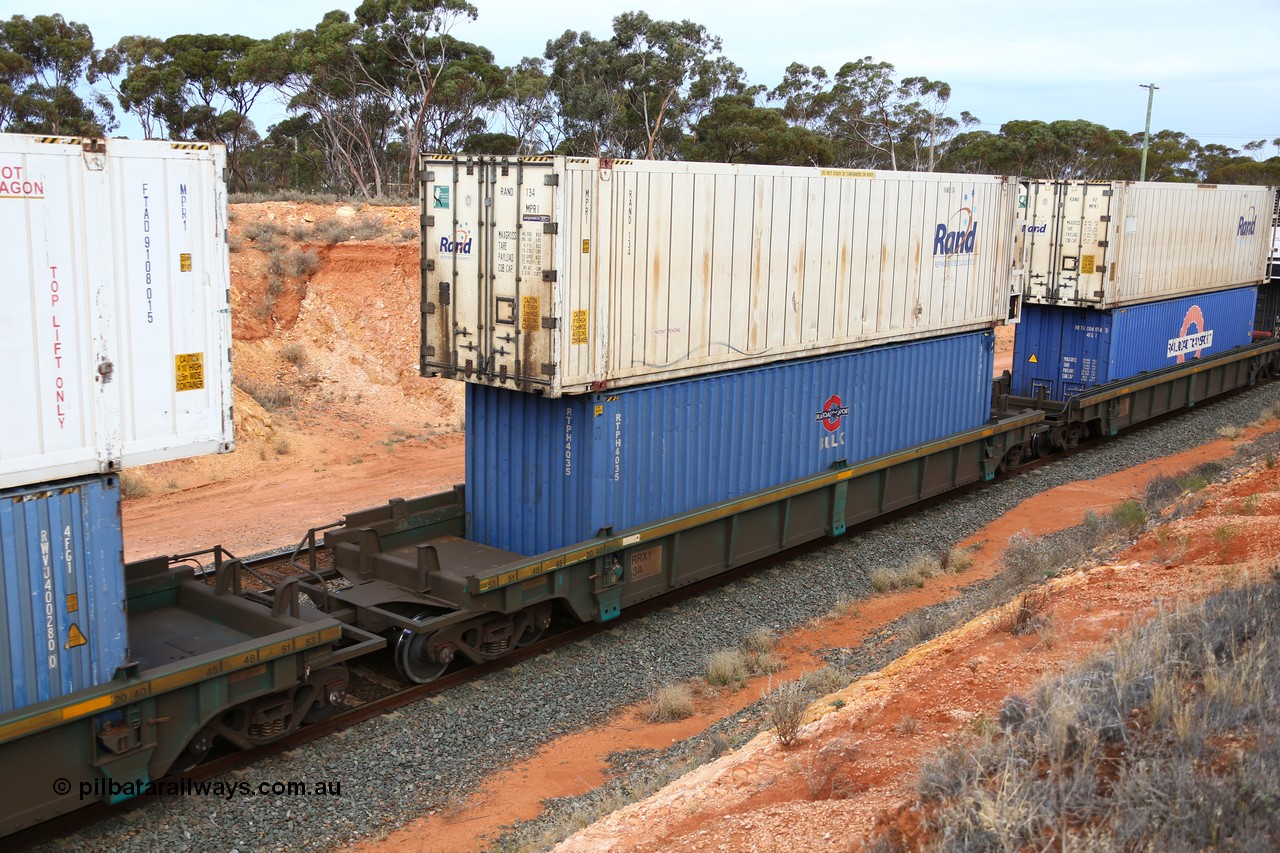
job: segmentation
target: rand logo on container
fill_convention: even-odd
[[[843,418],[849,415],[849,407],[843,404],[842,398],[838,394],[833,394],[826,399],[821,408],[815,415],[815,420],[820,424],[827,434],[821,436],[821,448],[828,449],[842,446],[846,443],[844,433],[840,430]]]
[[[977,223],[973,209],[967,206],[959,208],[949,221],[937,223],[933,233],[933,253],[936,266],[948,263],[968,264],[976,249]],[[970,197],[967,193],[964,200],[969,201]],[[962,261],[961,256],[970,256]]]
[[[445,237],[440,238],[439,250],[443,254],[452,254],[455,258],[466,259],[472,258],[473,240],[469,227],[464,225],[458,227],[453,238]]]
[[[1252,237],[1256,234],[1257,216],[1256,208],[1251,206],[1246,214],[1239,217],[1236,232],[1238,237]]]
[[[1195,353],[1192,357],[1199,358],[1204,350],[1212,346],[1214,333],[1212,329],[1206,329],[1202,309],[1197,305],[1192,305],[1184,317],[1179,337],[1167,341],[1166,358],[1176,358],[1177,363],[1183,363],[1189,353]]]

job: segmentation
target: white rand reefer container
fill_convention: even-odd
[[[224,149],[216,145],[0,134],[0,241],[6,261],[0,317],[0,356],[6,365],[5,404],[0,411],[0,489],[233,449],[229,290]]]
[[[1259,284],[1267,277],[1271,213],[1276,202],[1273,187],[1142,182],[1024,180],[1024,216],[1019,225],[1019,252],[1025,259],[1027,302],[1104,309]]]
[[[421,162],[423,220],[421,372],[555,396],[678,378],[788,359],[985,328],[1018,317],[1022,280],[1011,272],[1018,183],[1001,177],[540,156],[511,158],[424,155]]]

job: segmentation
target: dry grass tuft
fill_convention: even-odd
[[[808,703],[802,683],[798,681],[790,681],[782,684],[767,695],[766,700],[767,717],[774,728],[777,739],[784,747],[796,743]]]
[[[996,624],[999,629],[1020,636],[1038,629],[1040,622],[1040,614],[1047,608],[1050,601],[1049,589],[1042,587],[1036,587],[1025,591],[1000,610],[996,617]]]
[[[655,690],[650,702],[650,709],[647,719],[651,722],[670,722],[685,719],[693,715],[695,709],[692,691],[686,684],[664,684]]]

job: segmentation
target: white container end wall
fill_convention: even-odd
[[[203,144],[0,135],[0,245],[6,260],[0,328],[0,355],[7,367],[5,405],[0,409],[0,488],[117,470],[123,467],[233,449],[229,284],[223,149]]]

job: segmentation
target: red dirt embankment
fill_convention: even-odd
[[[127,559],[185,551],[219,542],[240,556],[295,542],[309,527],[330,523],[347,511],[447,489],[464,479],[461,430],[463,409],[460,384],[418,376],[418,209],[407,207],[343,207],[279,202],[233,205],[230,235],[237,450],[230,454],[149,466],[127,475],[126,490],[138,496],[124,502]],[[319,241],[335,222],[359,227],[362,238],[331,244]]]

